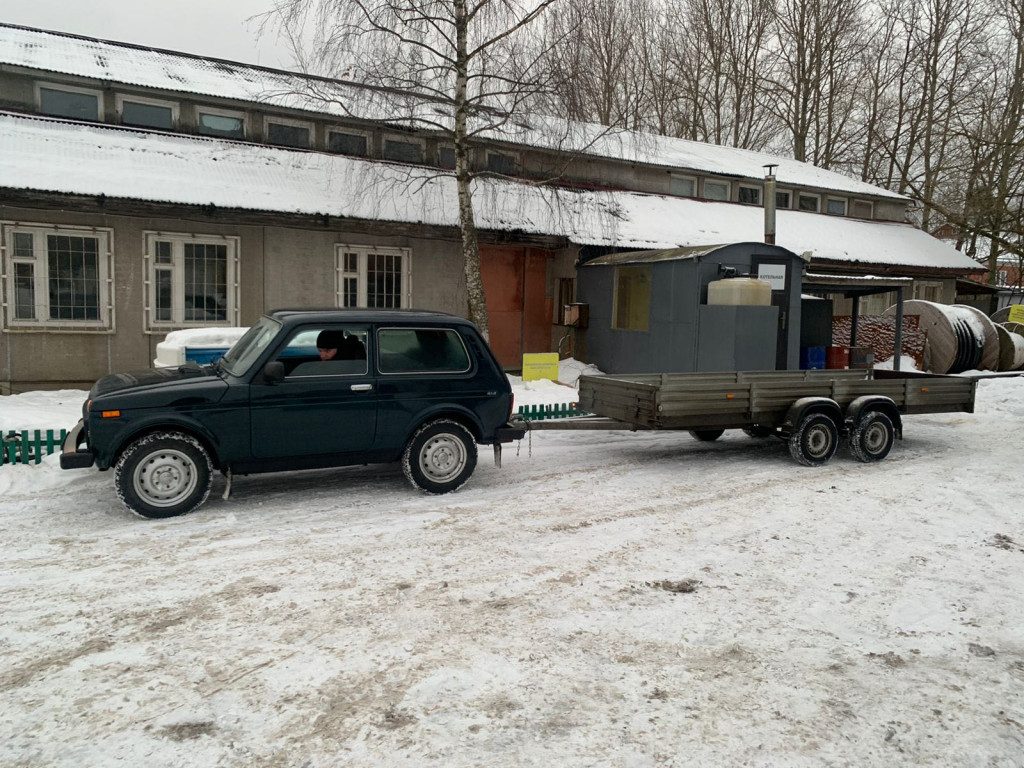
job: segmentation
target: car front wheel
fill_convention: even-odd
[[[413,485],[429,493],[441,494],[458,490],[469,478],[475,469],[477,458],[476,442],[467,428],[458,422],[448,419],[438,419],[422,425],[406,446],[402,462],[405,475]]]
[[[206,500],[212,485],[212,464],[207,452],[195,438],[179,432],[157,432],[142,437],[134,441],[124,450],[115,466],[115,488],[120,499],[131,511],[144,518],[157,519],[182,515],[196,508]]]

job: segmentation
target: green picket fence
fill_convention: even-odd
[[[39,464],[43,456],[59,452],[67,433],[66,429],[54,430],[35,430],[9,431],[4,433],[0,429],[0,440],[2,440],[2,464],[30,463]]]
[[[580,410],[577,403],[564,403],[560,404],[526,405],[518,407],[518,416],[527,421],[565,418],[588,415],[588,412]]]

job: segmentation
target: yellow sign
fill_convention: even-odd
[[[1008,320],[1012,322],[1024,323],[1024,305],[1013,305],[1010,309]]]
[[[522,377],[523,381],[532,381],[546,379],[557,382],[559,370],[559,357],[557,353],[535,353],[523,355]]]

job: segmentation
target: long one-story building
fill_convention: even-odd
[[[150,365],[157,344],[170,330],[196,326],[249,324],[265,310],[283,306],[410,306],[466,314],[451,146],[442,134],[386,117],[392,95],[354,84],[119,43],[0,24],[0,238],[3,308],[0,332],[0,391],[87,384],[104,373]],[[813,272],[912,277],[912,297],[952,302],[957,278],[978,269],[968,257],[904,222],[909,201],[901,195],[796,161],[740,150],[530,116],[482,137],[473,148],[472,165],[495,175],[475,181],[475,200],[493,345],[504,365],[517,368],[522,352],[552,351],[566,332],[561,308],[574,299],[577,263],[613,251],[690,247],[763,239],[764,165],[777,165],[778,244],[808,259]],[[437,116],[440,106],[408,93],[408,102]],[[558,183],[537,184],[558,169]],[[309,95],[328,91],[333,102]]]

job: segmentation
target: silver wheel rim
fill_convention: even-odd
[[[872,454],[876,454],[883,450],[888,441],[888,433],[884,425],[878,422],[873,422],[863,433],[863,443],[865,450]]]
[[[807,452],[813,457],[818,458],[827,455],[832,443],[832,439],[831,434],[827,428],[823,426],[819,426],[807,431]]]
[[[134,492],[147,503],[155,507],[170,507],[179,503],[194,491],[198,482],[196,463],[187,454],[174,449],[166,449],[148,455],[135,469],[132,479]]]
[[[433,482],[442,483],[448,482],[457,477],[463,470],[467,463],[467,452],[464,443],[455,435],[444,433],[429,438],[419,453],[419,466],[424,475]]]

